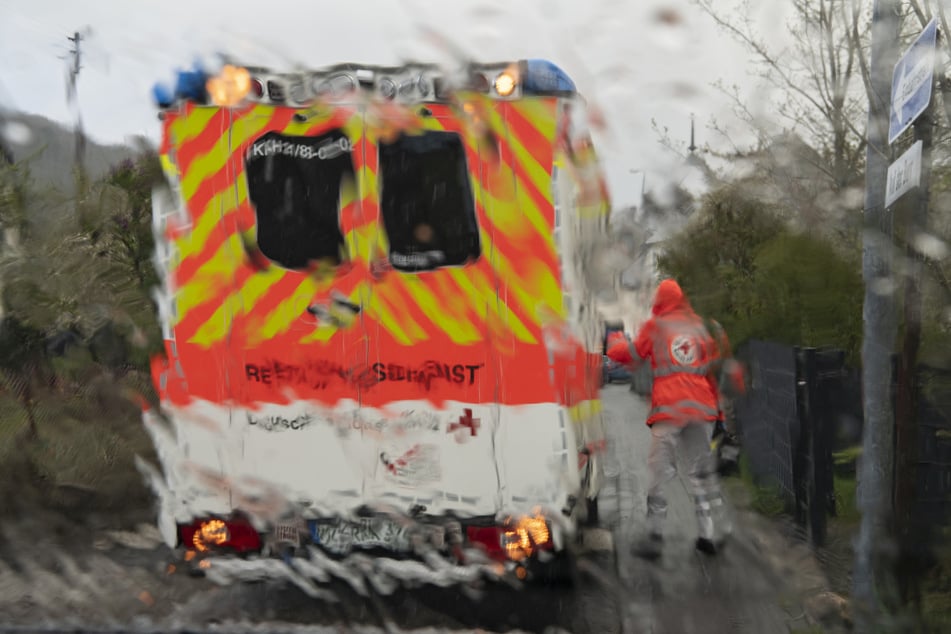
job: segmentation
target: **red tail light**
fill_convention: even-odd
[[[468,541],[482,546],[491,558],[501,561],[521,561],[532,556],[537,550],[552,550],[553,546],[550,525],[541,515],[508,519],[503,527],[491,526],[487,527],[471,526],[466,528]]]
[[[241,552],[257,551],[261,549],[261,538],[257,531],[249,521],[239,518],[231,519],[210,518],[196,521],[191,524],[179,526],[179,534],[182,545],[191,550],[204,551],[221,548],[230,549]]]
[[[503,561],[507,559],[505,550],[502,545],[503,529],[493,526],[468,526],[466,529],[467,540],[471,543],[483,547],[489,557]]]

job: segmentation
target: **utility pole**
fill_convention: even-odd
[[[917,167],[916,195],[908,198],[907,210],[902,221],[902,239],[908,264],[905,268],[903,336],[897,371],[897,387],[895,405],[895,485],[893,494],[895,517],[895,534],[900,558],[915,547],[917,523],[914,510],[918,499],[918,445],[919,441],[917,360],[921,340],[922,296],[920,285],[921,271],[925,258],[916,243],[919,237],[927,234],[934,119],[937,112],[932,99],[935,74],[917,83],[914,93],[928,96],[915,99],[914,114],[914,133],[915,143],[903,156],[918,154]],[[917,69],[923,56],[933,57],[943,34],[936,20],[931,20],[902,59],[901,76],[907,77],[907,67],[914,65]],[[912,576],[903,571],[897,577],[898,586],[904,598],[916,583]],[[899,169],[916,163],[898,158]],[[893,144],[902,135],[897,130],[889,135]],[[930,51],[924,55],[919,52],[930,38]]]
[[[73,57],[73,64],[71,68],[71,76],[74,80],[81,69],[81,58],[80,43],[84,37],[77,31],[72,37],[67,38],[74,45],[70,52]]]
[[[930,171],[932,148],[934,107],[930,107],[914,124],[915,138],[922,142],[920,183],[910,216],[904,226],[905,257],[908,263],[904,282],[903,335],[897,371],[897,386],[895,404],[895,484],[893,494],[895,518],[895,535],[901,557],[906,548],[912,547],[915,539],[915,503],[918,498],[918,450],[919,436],[918,413],[918,378],[916,369],[921,338],[922,317],[921,268],[925,260],[915,246],[916,238],[927,231]],[[904,588],[909,581],[899,574],[896,580],[900,588]]]
[[[892,73],[897,59],[897,44],[900,32],[900,0],[874,0],[871,35],[869,109],[867,128],[866,175],[863,245],[863,275],[865,290],[863,310],[864,332],[862,349],[864,425],[857,505],[862,517],[856,548],[853,576],[853,596],[857,631],[873,631],[880,627],[895,603],[894,573],[891,549],[892,495],[894,479],[894,422],[892,402],[892,360],[897,332],[895,293],[897,286],[893,277],[893,219],[885,207],[885,186],[890,159],[888,129]]]
[[[690,119],[690,146],[687,148],[692,155],[698,147],[695,144],[695,115],[691,112]]]
[[[76,186],[76,213],[81,229],[85,228],[84,204],[86,195],[87,183],[87,178],[84,165],[85,137],[82,122],[81,111],[78,100],[77,81],[79,73],[82,68],[81,61],[82,56],[81,45],[84,36],[77,30],[72,37],[67,38],[73,45],[69,52],[72,59],[68,72],[67,85],[67,100],[74,112],[75,122],[74,163]]]
[[[78,76],[82,68],[81,61],[82,52],[81,49],[81,44],[83,37],[80,32],[76,31],[72,37],[66,38],[73,44],[73,48],[68,52],[71,56],[72,60],[69,70],[67,89],[67,100],[74,109],[74,113],[76,117],[76,133],[75,158],[77,167],[81,166],[84,147],[84,142],[82,136],[82,124],[80,110],[78,103],[77,84]]]

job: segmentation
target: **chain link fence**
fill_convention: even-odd
[[[754,480],[759,484],[776,486],[787,503],[795,500],[796,492],[794,473],[795,443],[799,436],[799,418],[797,414],[796,351],[793,347],[767,342],[751,341],[737,354],[747,365],[749,376],[749,388],[745,396],[735,400],[735,408],[739,434]]]
[[[916,497],[916,514],[925,522],[947,524],[951,518],[951,371],[925,366],[919,366],[916,379],[918,389],[917,408],[918,427]]]
[[[741,441],[754,481],[761,485],[776,487],[786,504],[787,509],[818,545],[824,541],[826,518],[838,514],[835,487],[834,451],[857,447],[861,444],[862,416],[860,373],[845,366],[845,354],[840,350],[800,348],[769,342],[751,341],[738,353],[749,369],[750,386],[747,394],[735,403]],[[951,371],[919,366],[916,379],[916,460],[914,512],[917,524],[947,525],[951,516]]]
[[[735,407],[739,435],[754,481],[760,485],[775,487],[799,526],[809,534],[813,543],[820,546],[825,538],[827,516],[835,513],[835,499],[832,450],[837,412],[833,402],[841,389],[840,382],[845,375],[844,356],[840,351],[799,348],[771,342],[751,341],[737,354],[749,368],[749,388],[744,396],[736,400]]]

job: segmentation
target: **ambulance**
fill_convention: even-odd
[[[156,263],[163,283],[157,297],[165,351],[152,361],[159,406],[146,409],[144,418],[162,464],[150,472],[160,499],[159,525],[165,540],[195,562],[225,555],[246,560],[313,553],[339,558],[364,550],[414,555],[424,546],[460,566],[476,557],[525,579],[544,561],[569,553],[580,526],[596,518],[604,440],[599,394],[604,329],[595,307],[597,281],[589,265],[592,247],[608,233],[609,196],[588,129],[585,102],[563,70],[543,59],[448,68],[425,64],[382,67],[353,64],[287,72],[228,62],[214,71],[182,71],[173,86],[156,86],[165,182],[153,192]]]

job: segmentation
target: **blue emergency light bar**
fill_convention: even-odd
[[[165,83],[159,82],[155,83],[152,90],[153,97],[160,108],[166,108],[171,106],[177,101],[181,100],[192,101],[203,104],[208,102],[208,97],[206,86],[209,75],[205,72],[200,63],[196,62],[191,70],[179,70],[176,75],[174,89]]]
[[[521,79],[523,94],[548,95],[554,95],[571,94],[576,92],[575,85],[566,72],[550,61],[541,59],[530,59],[524,61]]]
[[[256,93],[247,97],[255,102],[295,105],[304,105],[314,98],[341,89],[369,88],[384,100],[405,99],[412,101],[437,102],[446,100],[445,80],[438,66],[412,63],[401,67],[380,67],[352,64],[340,64],[331,67],[304,73],[279,73],[265,69],[248,67],[240,72],[249,74]],[[550,61],[542,59],[525,59],[516,63],[474,64],[468,67],[469,79],[463,89],[485,92],[498,99],[516,99],[528,96],[569,96],[576,93],[576,86],[566,72]],[[192,69],[177,71],[174,87],[157,82],[152,89],[153,98],[160,108],[168,108],[180,101],[190,101],[204,105],[212,101],[206,87],[211,77],[197,61]]]

